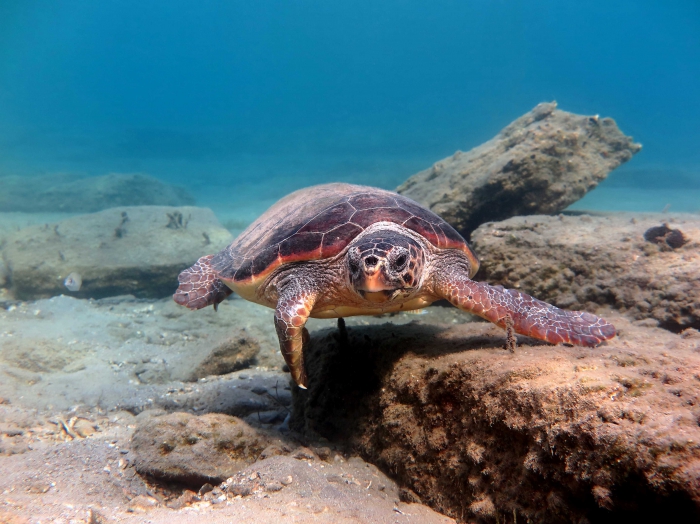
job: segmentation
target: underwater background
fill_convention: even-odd
[[[212,207],[221,217],[235,215],[248,222],[287,191],[314,183],[344,180],[392,188],[441,157],[479,145],[539,102],[556,100],[563,111],[614,117],[621,129],[645,147],[642,152],[574,206],[586,209],[698,212],[700,201],[700,4],[693,0],[666,2],[632,0],[576,2],[468,1],[363,1],[159,2],[23,1],[5,0],[0,3],[0,175],[33,175],[62,172],[102,175],[113,172],[142,172],[189,189],[199,205]]]
[[[478,524],[529,522],[700,522],[700,2],[696,0],[531,1],[513,0],[251,0],[0,0],[0,522],[143,523],[236,522]],[[365,225],[389,218],[413,229],[407,273],[367,294],[352,274],[352,250],[370,239],[344,220]],[[292,201],[287,216],[254,224],[234,252],[214,258],[277,199],[300,187],[340,180],[395,190],[441,216],[445,225],[404,201],[400,210],[376,195],[354,195],[340,206],[314,197]],[[478,259],[455,254],[455,230],[464,235]],[[222,278],[250,275],[227,299]],[[290,355],[288,335],[303,325],[300,343]],[[291,282],[308,294],[292,308]],[[387,262],[366,262],[386,275]],[[330,312],[372,314],[329,318]],[[275,321],[274,296],[285,321]],[[332,258],[328,250],[353,240]]]

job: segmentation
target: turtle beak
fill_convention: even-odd
[[[385,274],[384,267],[384,261],[380,260],[374,265],[361,273],[360,279],[357,283],[356,288],[362,297],[369,301],[374,303],[385,302],[393,297],[396,287],[394,283],[389,281]]]
[[[365,277],[358,288],[359,289],[366,292],[373,293],[393,289],[393,286],[388,286],[384,277],[383,272],[380,267],[377,271],[370,275],[365,275]]]

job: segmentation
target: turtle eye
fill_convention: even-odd
[[[357,262],[358,261],[352,260],[349,261],[349,266],[352,273],[357,273],[359,269],[359,266]]]
[[[405,254],[401,254],[395,261],[394,266],[395,264],[396,269],[401,269],[405,264],[407,260],[407,255]]]

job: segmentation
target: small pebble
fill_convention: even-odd
[[[64,281],[64,285],[68,290],[72,292],[76,292],[80,290],[82,283],[82,279],[81,275],[75,272],[73,272],[68,275]]]
[[[281,482],[277,481],[271,481],[265,485],[265,491],[270,492],[275,492],[279,491],[283,489],[283,486]]]
[[[199,490],[198,495],[201,496],[209,492],[213,491],[214,487],[213,485],[209,483],[205,483]]]

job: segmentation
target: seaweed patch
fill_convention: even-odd
[[[187,219],[183,219],[183,215],[180,211],[176,211],[172,213],[166,213],[169,220],[165,228],[176,229],[186,229],[190,219],[191,215],[188,216]]]
[[[115,228],[114,235],[116,238],[122,238],[126,233],[126,229],[125,225],[130,220],[125,210],[121,214],[121,221],[119,225]]]
[[[644,234],[644,239],[648,242],[664,245],[664,244],[672,249],[678,249],[688,242],[688,241],[680,230],[676,229],[670,229],[667,224],[662,224],[664,225],[649,228]]]

